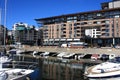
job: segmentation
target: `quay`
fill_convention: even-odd
[[[23,46],[22,50],[23,49],[27,51],[37,51],[50,52],[58,52],[56,53],[65,52],[72,53],[76,53],[80,54],[78,53],[92,54],[104,54],[102,53],[107,54],[114,54],[118,56],[120,53],[120,49],[119,49],[108,47],[94,48],[66,48],[56,47],[52,47],[48,46],[50,47],[46,47],[32,46]]]

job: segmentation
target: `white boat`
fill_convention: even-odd
[[[6,52],[9,54],[14,54],[19,55],[25,52],[25,50],[19,49],[12,49]]]
[[[5,68],[3,67],[5,63],[11,62],[13,60],[7,56],[1,56],[0,59],[0,80],[26,80],[26,79],[30,74],[34,72],[35,71],[31,69],[27,69],[15,68]]]
[[[93,79],[104,78],[109,78],[120,77],[120,57],[115,57],[115,58],[103,63],[90,67],[85,71],[85,76],[87,76],[87,77],[92,79],[93,77]]]
[[[32,73],[33,71],[34,73],[34,70],[26,69],[16,69],[18,68],[13,69],[9,68],[11,69],[7,68],[2,68],[4,69],[0,69],[0,80],[25,80],[29,77],[27,76]]]
[[[0,56],[0,80],[29,80],[27,79],[26,79],[28,75],[29,75],[35,71],[31,69],[27,69],[15,68],[3,68],[3,66],[2,65],[7,62],[9,62],[9,58],[5,56]],[[3,0],[5,1],[4,13],[5,13],[3,17],[4,17],[4,26],[6,26],[6,14],[7,8],[6,10],[7,6],[7,0]],[[6,29],[5,31],[6,27],[4,30],[4,49],[6,46]],[[2,21],[1,17],[2,19],[1,15],[2,15],[0,10],[0,26],[1,24],[1,19]],[[18,54],[22,52],[20,51],[18,51]]]
[[[1,56],[0,59],[0,63],[3,63],[10,62],[12,59],[7,56]]]
[[[6,57],[4,56],[5,57],[0,57],[0,61],[1,59],[0,64],[0,80],[26,80],[26,78],[29,78],[27,77],[35,71],[31,69],[14,68],[4,68],[3,65],[4,63],[9,62],[11,61]]]

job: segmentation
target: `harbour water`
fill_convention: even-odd
[[[85,59],[77,61],[75,60],[60,59],[52,58],[37,58],[22,56],[17,57],[19,56],[15,57],[16,59],[19,63],[12,62],[16,65],[19,64],[20,64],[25,66],[26,64],[26,67],[31,64],[33,64],[33,63],[32,62],[34,62],[35,62],[34,64],[36,64],[36,63],[40,64],[36,66],[39,66],[34,69],[38,71],[35,72],[35,74],[32,74],[31,79],[32,80],[119,80],[119,78],[105,78],[101,79],[103,78],[95,79],[87,79],[84,75],[86,67],[87,68],[94,65],[99,64],[95,62],[97,61],[93,62],[95,61],[90,61],[90,59]],[[26,61],[32,61],[30,63],[20,62],[20,60],[23,61],[23,60]],[[22,67],[20,66],[15,66],[18,67]]]
[[[35,76],[32,76],[34,77],[30,80],[114,80],[119,80],[119,78],[112,78],[106,79],[108,78],[101,79],[103,78],[97,79],[89,79],[85,76],[84,75],[86,68],[90,67],[91,66],[96,65],[100,63],[101,63],[103,62],[99,60],[85,59],[76,60],[74,59],[63,59],[55,57],[41,57],[39,56],[33,57],[33,55],[26,53],[25,54],[19,55],[13,57],[15,61],[20,61],[18,62],[27,61],[32,62],[36,64],[38,64],[36,69],[39,70],[39,73],[35,73],[38,75],[36,77],[38,78],[35,79]],[[28,63],[26,67],[28,67],[29,64]],[[22,63],[16,63],[19,64],[24,64]],[[15,63],[14,61],[13,63]]]
[[[36,77],[38,78],[35,79],[35,76],[33,76],[32,80],[115,80],[119,80],[119,78],[105,78],[101,79],[103,78],[95,79],[89,79],[85,76],[84,75],[86,68],[87,68],[94,65],[101,63],[102,62],[98,60],[84,59],[79,60],[69,59],[62,59],[54,57],[41,57],[37,56],[39,57],[34,57],[30,55],[23,55],[14,57],[16,59],[14,60],[21,61],[27,61],[34,62],[36,64],[37,62],[38,66],[37,64],[37,69],[39,69],[39,74],[38,72],[36,73],[37,75]]]
[[[14,56],[14,60],[19,61],[19,62],[22,61],[28,61],[32,63],[33,62],[35,62],[35,65],[37,62],[38,66],[37,64],[37,69],[39,69],[39,72],[36,73],[38,78],[35,79],[35,75],[33,79],[32,77],[32,80],[89,80],[84,76],[84,72],[86,68],[86,67],[91,66],[95,64],[97,64],[100,62],[98,61],[91,61],[88,59],[84,60],[86,59],[76,60],[62,59],[58,59],[54,57],[45,58],[41,57],[33,57],[30,55],[23,55],[19,56]],[[23,64],[21,63],[16,63],[19,64]],[[27,62],[28,66],[30,63],[28,64]],[[25,63],[24,64],[25,66]]]

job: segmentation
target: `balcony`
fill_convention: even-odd
[[[101,27],[101,29],[102,31],[106,30],[106,27]]]
[[[101,31],[101,35],[102,34],[106,33],[105,29],[104,31]]]
[[[66,30],[66,27],[62,27],[61,30]]]

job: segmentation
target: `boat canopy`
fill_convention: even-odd
[[[116,57],[113,59],[109,60],[109,62],[118,63],[120,63],[120,57]]]

